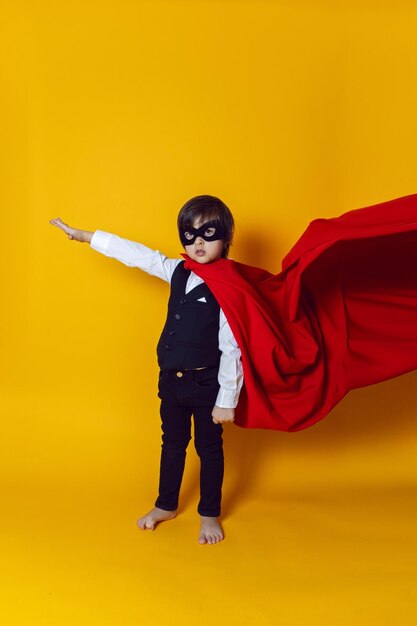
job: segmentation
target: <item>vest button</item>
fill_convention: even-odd
[[[168,350],[170,350],[172,346],[168,344],[166,346],[165,344],[165,349]]]
[[[181,319],[181,315],[177,313],[176,315],[175,313],[175,319],[177,320]]]
[[[182,299],[178,302],[182,305],[183,303],[184,305],[186,301],[183,299]]]
[[[176,374],[176,376],[180,378],[183,377],[183,373],[180,371],[179,370]]]
[[[169,331],[169,335],[174,335],[176,332],[177,331],[173,329]]]

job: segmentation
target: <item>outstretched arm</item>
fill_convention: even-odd
[[[59,217],[48,221],[52,224],[60,228],[67,234],[69,239],[74,240],[81,242],[85,242],[90,243],[94,232],[83,230],[73,228],[66,224]]]
[[[109,257],[114,258],[126,265],[130,267],[136,267],[145,271],[151,275],[158,277],[165,281],[170,282],[173,273],[177,265],[182,260],[168,258],[157,250],[154,250],[138,242],[132,241],[107,232],[97,230],[93,232],[73,228],[63,222],[59,217],[50,221],[50,223],[60,228],[68,235],[69,239],[73,239],[82,242],[88,242],[91,248]]]

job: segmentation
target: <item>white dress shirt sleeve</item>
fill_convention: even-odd
[[[243,382],[243,370],[241,360],[241,352],[236,341],[222,309],[220,309],[219,336],[219,348],[221,351],[221,355],[218,376],[218,380],[220,387],[216,401],[216,405],[222,408],[234,408],[237,406],[239,397]]]
[[[137,267],[152,275],[160,278],[170,283],[171,278],[176,266],[181,262],[181,259],[173,259],[167,257],[157,250],[154,250],[140,243],[132,241],[104,231],[96,230],[93,235],[90,243],[90,247],[106,256],[114,258],[126,265],[130,267]]]

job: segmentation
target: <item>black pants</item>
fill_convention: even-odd
[[[222,433],[223,429],[221,424],[213,424],[212,413],[219,387],[217,377],[218,367],[199,370],[161,370],[159,377],[159,391],[158,395],[161,399],[162,439],[159,491],[155,506],[165,510],[176,510],[178,506],[178,499],[185,463],[186,449],[191,438],[191,415],[194,415],[194,443],[201,462],[200,475],[200,500],[198,506],[198,513],[203,516],[219,517],[221,510],[221,496],[224,468]]]

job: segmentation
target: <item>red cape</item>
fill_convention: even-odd
[[[417,193],[368,207],[353,210],[334,218],[314,220],[283,260],[281,273],[274,275],[265,270],[226,259],[207,264],[199,264],[185,255],[185,267],[193,271],[205,281],[224,312],[242,353],[244,384],[235,413],[235,423],[243,427],[296,431],[309,427],[327,415],[349,390],[385,380],[417,368]]]

